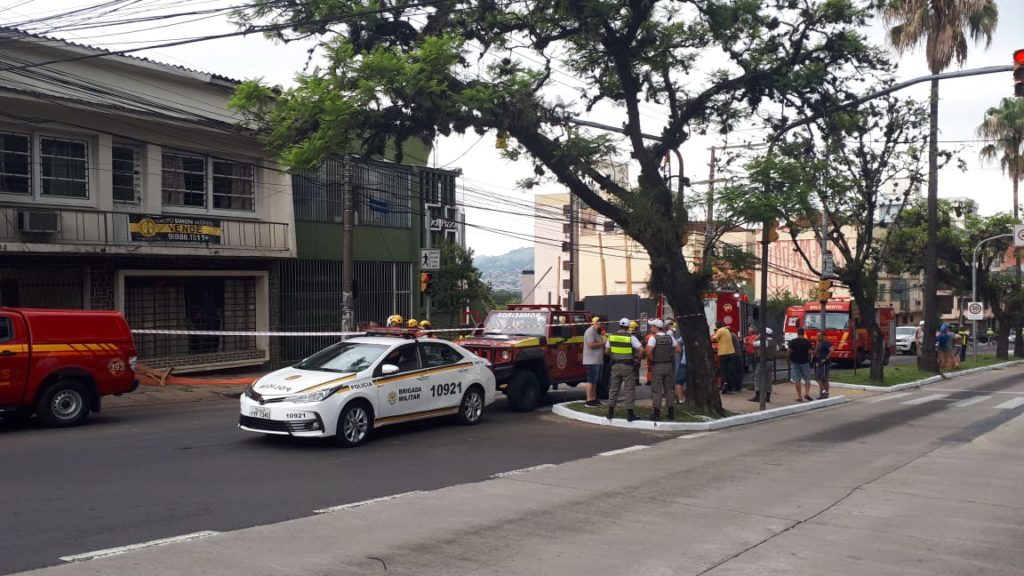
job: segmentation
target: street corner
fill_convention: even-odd
[[[650,408],[637,404],[637,419],[631,422],[618,416],[612,419],[596,414],[581,411],[583,402],[577,401],[556,404],[552,409],[553,414],[572,420],[603,426],[649,431],[703,431],[718,430],[811,411],[847,403],[851,399],[842,395],[823,399],[774,407],[767,410],[736,414],[722,418],[714,419],[697,416],[693,421],[685,422],[651,421],[648,416]]]
[[[178,403],[221,401],[238,398],[245,388],[235,385],[197,385],[178,384],[161,386],[144,385],[139,387],[136,391],[120,396],[111,396],[104,398],[104,408],[119,408]]]

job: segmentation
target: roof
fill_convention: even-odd
[[[222,75],[177,65],[169,64],[148,58],[129,54],[116,54],[112,51],[86,44],[73,42],[66,39],[27,32],[14,27],[0,26],[0,34],[20,36],[24,38],[57,42],[67,47],[82,51],[88,51],[99,57],[105,55],[111,57],[125,60],[130,63],[141,64],[159,68],[172,74],[185,75],[209,82],[216,81],[233,85],[241,84],[241,80]]]

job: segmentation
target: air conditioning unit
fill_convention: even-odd
[[[23,233],[42,234],[57,234],[60,230],[60,214],[54,211],[36,210],[19,210],[17,214],[18,224],[18,230]]]

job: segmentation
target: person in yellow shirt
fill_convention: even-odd
[[[716,324],[716,330],[712,338],[716,343],[720,369],[723,381],[722,394],[729,394],[740,391],[741,384],[737,375],[741,376],[742,365],[736,348],[731,330],[723,322],[719,321]]]

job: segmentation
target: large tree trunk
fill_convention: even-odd
[[[995,318],[997,323],[996,330],[996,339],[997,343],[996,350],[996,358],[1004,360],[1008,358],[1009,348],[1008,336],[1011,330],[1011,315],[1005,312],[995,314]]]
[[[719,393],[715,387],[715,372],[711,342],[703,304],[701,287],[697,285],[697,278],[687,269],[679,248],[668,244],[653,244],[645,246],[651,260],[651,285],[664,293],[672,307],[683,336],[687,359],[687,387],[686,402],[701,412],[721,416],[725,414]]]
[[[859,310],[863,325],[867,330],[871,344],[870,355],[870,367],[869,378],[872,383],[882,384],[884,379],[885,354],[886,350],[884,335],[879,324],[876,319],[875,308],[875,302],[868,299],[862,286],[855,286],[851,285],[850,289]]]
[[[927,203],[927,215],[928,221],[924,284],[922,298],[923,302],[924,328],[921,347],[917,360],[919,369],[930,372],[938,372],[938,363],[935,338],[937,315],[935,294],[937,290],[938,260],[937,237],[938,149],[937,143],[938,125],[939,84],[938,80],[933,80],[931,84],[930,105],[929,160],[929,173]]]

